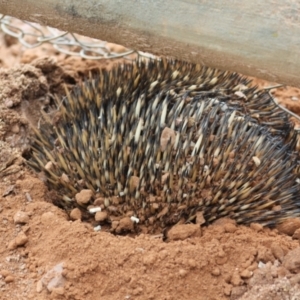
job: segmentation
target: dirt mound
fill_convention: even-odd
[[[300,249],[299,245],[300,233],[297,221],[295,227],[289,229],[292,237],[281,233],[276,229],[263,228],[260,224],[253,224],[249,227],[237,226],[233,221],[224,219],[208,227],[201,230],[195,225],[180,225],[172,229],[169,233],[167,241],[162,241],[162,235],[116,236],[104,231],[96,232],[91,225],[77,221],[71,221],[64,212],[49,202],[50,195],[42,179],[27,168],[22,157],[27,150],[30,125],[39,123],[41,108],[49,104],[54,94],[60,95],[64,93],[63,85],[72,86],[99,67],[111,68],[113,64],[121,61],[87,61],[57,53],[49,46],[32,50],[23,50],[19,44],[9,42],[1,36],[0,47],[2,57],[0,73],[0,227],[2,242],[0,246],[0,299],[219,299],[300,299]],[[300,112],[300,93],[298,89],[290,88],[281,88],[274,91],[276,98],[287,107],[296,113]],[[267,86],[272,84],[257,80],[258,85]]]

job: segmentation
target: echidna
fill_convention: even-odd
[[[59,117],[51,126],[42,126],[37,130],[32,145],[32,157],[29,162],[33,168],[44,173],[51,188],[57,191],[61,206],[67,209],[78,207],[82,210],[87,209],[75,202],[75,195],[83,189],[91,190],[97,202],[108,214],[108,218],[132,215],[138,218],[142,224],[153,224],[162,228],[183,221],[194,221],[197,212],[202,212],[207,223],[221,217],[228,216],[240,223],[260,222],[266,225],[273,225],[289,217],[298,216],[300,211],[299,188],[293,170],[296,165],[296,157],[292,152],[295,136],[287,115],[272,102],[269,95],[252,87],[249,80],[235,73],[221,71],[184,62],[164,59],[121,65],[111,71],[101,70],[98,76],[77,87],[57,104]]]

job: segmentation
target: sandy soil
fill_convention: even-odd
[[[0,248],[0,299],[186,299],[300,299],[300,220],[293,220],[276,229],[263,228],[260,224],[253,224],[249,227],[237,226],[233,221],[224,219],[208,227],[200,229],[197,225],[181,225],[175,228],[167,241],[163,241],[161,235],[115,236],[106,232],[95,232],[90,224],[69,220],[66,213],[49,202],[49,193],[45,184],[32,171],[27,168],[22,157],[28,149],[29,123],[37,124],[40,117],[40,109],[48,104],[55,94],[60,95],[64,94],[63,83],[70,87],[84,78],[88,73],[100,67],[111,68],[114,64],[123,61],[86,61],[58,53],[46,44],[35,50],[25,50],[12,38],[0,36],[0,225],[1,239]],[[288,87],[271,90],[279,102],[296,113],[300,114],[300,89]],[[253,80],[263,88],[274,84],[255,79]]]

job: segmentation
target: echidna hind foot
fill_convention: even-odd
[[[32,167],[46,175],[49,187],[56,190],[63,206],[69,209],[78,207],[83,211],[94,205],[99,206],[107,215],[103,222],[113,222],[127,216],[137,217],[139,224],[161,228],[181,222],[193,221],[198,212],[202,212],[207,224],[218,218],[228,216],[240,223],[260,222],[265,225],[273,225],[290,217],[300,216],[299,187],[294,172],[297,156],[292,152],[295,142],[295,135],[287,115],[275,106],[267,94],[252,87],[247,79],[235,74],[177,61],[162,60],[145,63],[141,62],[120,66],[110,71],[100,71],[99,76],[77,87],[58,104],[60,117],[49,132],[49,126],[36,130],[32,148],[32,157],[29,162]],[[84,205],[75,200],[75,195],[83,189],[89,189],[92,193],[91,199]]]

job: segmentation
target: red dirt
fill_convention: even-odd
[[[300,252],[299,241],[300,237],[299,220],[294,220],[283,228],[275,229],[262,228],[259,224],[253,224],[249,227],[237,226],[233,221],[224,219],[200,230],[193,225],[180,225],[169,234],[170,240],[165,243],[160,235],[116,236],[106,232],[95,232],[90,224],[69,220],[65,212],[48,202],[49,193],[43,181],[27,168],[21,155],[28,147],[29,123],[37,124],[40,116],[40,108],[48,104],[54,94],[63,95],[63,83],[70,87],[99,67],[111,68],[113,64],[122,61],[88,61],[58,53],[47,45],[31,50],[25,50],[11,38],[1,36],[0,43],[1,62],[0,60],[0,80],[0,229],[2,240],[0,247],[0,299],[170,299],[300,299]],[[300,114],[300,89],[285,87],[274,90],[273,93],[280,103],[296,113]],[[261,86],[269,86],[273,84],[254,79]],[[288,228],[290,236],[283,234]]]

